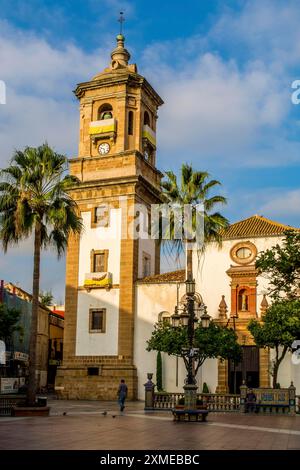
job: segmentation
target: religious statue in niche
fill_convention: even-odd
[[[242,311],[248,311],[248,296],[245,289],[244,289],[240,291],[239,296],[239,310]]]

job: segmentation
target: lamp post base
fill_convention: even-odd
[[[185,396],[184,397],[184,405],[185,409],[196,409],[197,395],[197,389],[198,389],[197,385],[192,384],[188,384],[183,387]]]

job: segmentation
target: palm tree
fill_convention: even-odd
[[[24,151],[16,151],[9,167],[0,171],[0,237],[5,253],[10,245],[16,244],[34,234],[34,256],[32,302],[32,315],[29,354],[29,380],[27,396],[27,405],[34,405],[36,396],[36,349],[40,275],[40,263],[41,249],[53,245],[59,257],[64,253],[70,233],[79,234],[82,228],[82,224],[75,201],[70,197],[68,190],[78,182],[77,178],[65,174],[67,167],[67,161],[66,157],[55,152],[46,143],[36,148],[26,147]]]
[[[196,229],[196,206],[203,203],[204,233],[202,251],[204,248],[204,244],[211,241],[221,242],[220,231],[228,226],[228,220],[218,212],[212,212],[216,204],[227,204],[226,198],[220,195],[208,196],[212,189],[221,184],[218,180],[209,180],[209,173],[200,171],[194,171],[192,166],[183,163],[181,170],[181,185],[178,184],[176,175],[171,171],[165,172],[167,179],[162,182],[162,189],[163,199],[169,203],[181,206],[188,205],[192,206],[192,228]],[[192,258],[193,250],[189,248],[189,243],[187,239],[174,239],[175,224],[174,217],[171,220],[170,240],[167,240],[167,246],[171,244],[171,250],[176,249],[177,258],[183,250],[183,242],[186,246],[187,279],[193,279],[193,275]]]

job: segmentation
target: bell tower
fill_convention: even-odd
[[[159,272],[159,248],[156,241],[149,238],[136,236],[135,221],[142,207],[146,220],[151,204],[160,203],[160,180],[162,175],[156,167],[156,125],[158,108],[164,102],[144,77],[138,74],[136,64],[129,64],[130,55],[125,46],[125,37],[119,33],[116,48],[112,51],[110,65],[91,80],[77,85],[75,92],[80,104],[78,157],[70,159],[70,173],[78,178],[80,182],[71,192],[78,205],[85,228],[80,237],[71,237],[68,246],[66,272],[66,284],[64,353],[63,364],[57,371],[56,386],[63,397],[77,399],[115,399],[117,386],[121,378],[125,378],[129,391],[129,398],[137,398],[137,373],[134,361],[135,283],[138,278]],[[144,236],[149,232],[146,227]]]
[[[82,83],[77,86],[75,94],[80,101],[80,126],[79,157],[84,157],[88,155],[92,157],[107,156],[117,156],[129,151],[136,151],[143,155],[146,161],[155,167],[156,153],[156,131],[157,109],[162,103],[161,99],[146,80],[137,73],[137,65],[128,63],[130,55],[124,45],[125,38],[120,33],[117,37],[117,47],[112,51],[110,66],[93,78],[91,82]]]

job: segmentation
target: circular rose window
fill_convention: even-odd
[[[252,253],[252,251],[247,247],[242,247],[237,250],[236,253],[237,258],[242,259],[246,259],[251,257]]]
[[[248,241],[249,242],[243,242],[239,243],[232,247],[231,252],[230,250],[230,255],[233,261],[239,264],[248,264],[254,261],[255,258],[257,254],[257,250],[255,245],[252,243]]]

